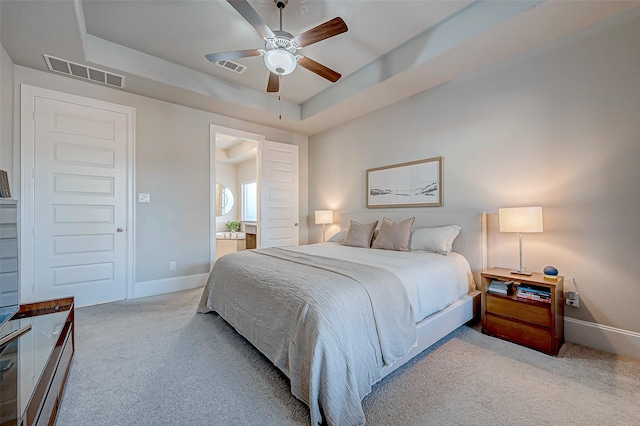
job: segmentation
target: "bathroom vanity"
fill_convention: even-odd
[[[244,250],[246,249],[246,236],[244,232],[216,232],[216,260],[220,257],[226,254]]]

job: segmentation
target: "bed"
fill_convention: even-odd
[[[475,290],[473,271],[481,271],[484,260],[484,214],[464,212],[431,214],[412,223],[414,240],[419,241],[417,232],[458,222],[462,229],[451,245],[454,250],[445,254],[419,250],[401,251],[355,247],[335,238],[326,243],[245,251],[223,256],[216,262],[203,292],[199,312],[215,311],[260,351],[290,379],[292,394],[310,407],[311,424],[358,425],[366,423],[361,402],[374,384],[459,326],[475,318],[478,312],[479,292]],[[364,224],[384,215],[361,211],[356,217]],[[357,229],[352,215],[342,215],[343,228]]]

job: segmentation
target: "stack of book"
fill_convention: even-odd
[[[505,281],[492,280],[489,286],[488,291],[496,294],[506,295],[510,293],[514,281],[509,281],[503,282]]]
[[[538,301],[546,303],[551,303],[551,298],[550,289],[545,287],[538,286],[527,284],[519,284],[518,288],[516,293],[518,298],[521,298]]]

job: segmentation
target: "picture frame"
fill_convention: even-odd
[[[0,197],[5,198],[11,198],[11,194],[7,171],[3,170],[0,170]]]
[[[366,208],[374,208],[417,207],[439,207],[443,205],[443,157],[436,157],[366,170]]]

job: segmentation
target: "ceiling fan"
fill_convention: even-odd
[[[215,53],[204,55],[210,62],[216,62],[254,56],[263,56],[265,64],[270,72],[267,87],[267,92],[279,92],[280,76],[290,74],[298,65],[334,83],[341,78],[341,74],[307,57],[300,55],[295,55],[299,49],[345,32],[349,29],[341,17],[337,17],[302,33],[295,37],[282,29],[282,11],[287,4],[289,0],[273,0],[280,12],[280,29],[273,32],[247,0],[227,0],[230,5],[244,18],[251,24],[265,41],[265,49],[252,49]]]

